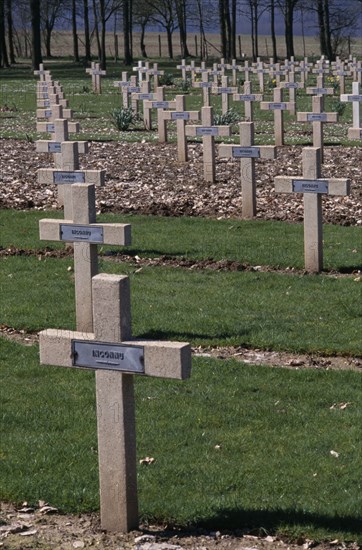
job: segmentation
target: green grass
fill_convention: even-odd
[[[225,259],[254,266],[260,265],[275,268],[289,268],[304,269],[303,228],[301,224],[289,224],[284,222],[268,221],[214,220],[208,219],[182,217],[178,218],[108,214],[100,215],[97,221],[124,223],[130,223],[132,227],[132,246],[124,249],[117,247],[100,247],[100,253],[111,250],[115,253],[126,253],[143,257],[154,257],[165,255],[181,259],[202,260],[208,259],[219,260]],[[62,243],[39,241],[38,220],[45,218],[62,217],[61,212],[47,212],[0,210],[0,247],[14,246],[20,248],[39,249],[49,246],[53,248],[64,248]],[[362,253],[359,227],[348,227],[324,225],[324,269],[349,273],[362,267]]]
[[[102,95],[97,95],[92,92],[91,79],[85,72],[85,68],[80,64],[60,60],[50,64],[53,79],[60,81],[70,106],[74,112],[74,118],[81,123],[82,139],[90,140],[157,141],[157,132],[145,132],[141,123],[133,130],[125,132],[118,132],[111,122],[110,117],[112,110],[121,106],[122,97],[118,89],[113,86],[113,82],[120,79],[122,71],[128,70],[129,76],[134,73],[128,68],[110,61],[107,66],[107,76],[102,78]],[[0,113],[1,127],[0,137],[38,140],[42,136],[35,131],[35,91],[37,79],[32,73],[30,66],[22,65],[11,70],[5,69],[1,70],[0,93],[0,107],[6,106],[12,110]],[[352,106],[344,103],[345,109],[337,124],[326,124],[324,128],[324,140],[326,145],[340,145],[358,146],[358,141],[348,140],[347,129],[352,123]],[[298,124],[295,117],[285,113],[285,143],[292,145],[311,145],[312,124]],[[269,111],[261,111],[256,103],[254,116],[256,128],[255,140],[257,144],[273,143],[273,113]],[[186,109],[199,110],[202,104],[201,90],[193,88],[186,94]],[[297,90],[297,111],[311,111],[311,97],[306,95],[304,90]],[[176,68],[177,63],[172,64],[168,61],[161,61],[159,68],[171,73],[179,79],[182,74]],[[325,111],[334,111],[338,108],[339,89],[335,96],[325,98]],[[177,94],[183,93],[180,87],[175,85],[166,87],[166,97],[171,100]],[[243,103],[230,100],[230,107],[239,113],[243,121],[245,116]],[[221,112],[221,96],[211,95],[211,104],[217,112]],[[264,101],[272,100],[273,89],[265,86]],[[175,125],[170,124],[169,139],[172,143],[176,140]],[[235,125],[233,138],[224,140],[218,137],[216,141],[238,141],[237,128]],[[253,74],[254,92],[258,91],[257,77]],[[311,75],[308,85],[315,84],[315,76]],[[283,96],[288,99],[287,90]],[[347,90],[351,83],[347,80]]]
[[[136,377],[137,443],[138,460],[148,455],[155,458],[155,463],[147,467],[138,466],[140,514],[144,521],[164,521],[182,526],[197,525],[213,529],[240,528],[295,538],[300,535],[313,539],[362,540],[360,513],[361,505],[361,408],[362,388],[359,373],[349,372],[305,370],[294,371],[199,358],[194,360],[191,380],[183,382],[168,381]],[[98,488],[94,377],[91,372],[39,366],[36,346],[26,347],[0,339],[2,423],[0,459],[1,463],[0,498],[20,502],[26,499],[30,504],[42,499],[64,511],[98,510]],[[343,410],[332,405],[342,402],[350,404]],[[330,454],[332,450],[339,454],[338,458]]]

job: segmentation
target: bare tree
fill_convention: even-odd
[[[294,42],[293,38],[294,34],[294,12],[299,0],[277,0],[277,5],[280,9],[283,15],[285,27],[285,34],[286,54],[289,59],[294,56]]]
[[[8,42],[9,52],[9,59],[11,65],[16,63],[15,57],[14,42],[14,30],[13,17],[12,4],[12,0],[6,0],[5,12],[7,25]]]
[[[151,20],[165,29],[167,37],[168,53],[169,58],[173,60],[173,50],[172,37],[173,33],[177,27],[177,21],[175,17],[176,10],[175,7],[175,0],[150,0],[149,5],[152,10]]]
[[[38,70],[41,62],[42,64],[41,41],[41,28],[40,5],[40,0],[30,0],[31,27],[32,33],[32,39],[31,43],[32,47],[32,64],[33,70]]]
[[[57,20],[64,16],[66,11],[68,7],[64,1],[65,0],[41,0],[40,7],[40,22],[44,37],[45,51],[47,57],[52,57],[51,50],[51,38],[54,27]]]

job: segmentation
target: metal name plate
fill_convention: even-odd
[[[90,73],[93,75],[99,76],[100,75],[105,75],[106,73],[105,71],[101,70],[94,70]]]
[[[287,104],[285,103],[270,103],[269,105],[269,109],[272,110],[286,110],[287,108]]]
[[[214,127],[198,127],[200,128],[196,128],[196,135],[205,136],[217,136],[218,134],[218,128]]]
[[[187,112],[172,112],[171,115],[171,119],[174,120],[179,120],[177,119],[185,120],[189,120],[190,116],[191,115]]]
[[[348,95],[347,98],[348,101],[351,102],[362,102],[362,95]]]
[[[167,101],[155,101],[157,102],[152,102],[152,108],[169,108],[169,102]]]
[[[212,82],[203,82],[199,83],[199,85],[201,88],[210,88],[214,85],[213,84]]]
[[[217,89],[220,94],[229,94],[233,93],[233,89],[230,87],[221,87]]]
[[[312,94],[328,94],[328,89],[326,88],[312,88]]]
[[[50,100],[47,99],[43,101],[44,108],[45,107],[50,107]]]
[[[51,153],[61,153],[61,143],[59,142],[51,142],[49,143],[48,144],[48,152]]]
[[[298,88],[298,83],[291,82],[287,82],[283,84],[284,88],[289,89],[294,89]]]
[[[238,100],[243,101],[255,101],[255,95],[239,95],[237,96]]]
[[[143,93],[139,94],[139,95],[138,99],[143,100],[152,100],[154,98],[153,93]]]
[[[72,362],[73,366],[97,369],[117,370],[123,372],[144,374],[145,370],[144,363],[144,348],[141,346],[129,346],[118,344],[107,343],[76,340],[72,340]]]
[[[232,156],[238,158],[238,157],[243,158],[260,158],[260,148],[258,147],[232,147]]]
[[[52,111],[50,110],[45,110],[44,113],[44,118],[51,118],[52,114]]]
[[[85,225],[73,224],[60,224],[60,240],[64,241],[73,242],[104,243],[103,226],[95,227]]]
[[[126,91],[130,93],[139,93],[140,91],[140,87],[130,87],[132,86],[128,87]]]
[[[320,180],[292,180],[292,186],[293,192],[310,193],[328,193],[328,181]]]
[[[55,125],[53,124],[46,124],[46,132],[49,133],[55,133]]]
[[[56,184],[64,184],[81,183],[85,183],[85,176],[84,172],[74,172],[60,171],[56,171],[58,172],[53,172],[53,182]]]
[[[308,113],[307,116],[307,121],[315,121],[326,122],[327,120],[327,113]]]

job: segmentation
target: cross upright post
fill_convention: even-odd
[[[208,69],[201,69],[197,69],[199,73],[200,71],[202,79],[201,82],[193,82],[192,86],[196,88],[200,88],[202,89],[203,97],[203,106],[205,106],[209,107],[210,105],[210,91],[213,86],[213,84],[209,79],[209,74]]]
[[[295,109],[295,105],[292,101],[286,102],[283,101],[283,88],[274,88],[273,102],[260,102],[260,110],[272,110],[274,113],[274,125],[275,145],[280,146],[284,145],[284,122],[283,111],[288,110],[292,115]]]
[[[240,158],[240,164],[241,187],[242,197],[242,219],[250,219],[256,216],[256,190],[255,167],[255,160],[259,158],[276,159],[276,146],[254,146],[254,122],[243,122],[239,124],[240,138],[240,146],[229,144],[220,144],[218,151],[219,157],[234,158]]]
[[[303,193],[304,207],[304,248],[305,270],[309,272],[320,272],[323,268],[323,238],[322,233],[323,229],[322,214],[322,194],[347,196],[350,192],[350,181],[346,179],[321,178],[321,152],[320,148],[311,147],[303,149],[303,171],[302,178],[278,176],[275,179],[275,193]]]
[[[213,95],[221,95],[222,113],[225,114],[229,109],[229,99],[230,95],[236,95],[238,90],[237,87],[232,87],[228,86],[228,76],[222,76],[221,81],[221,86],[216,86],[211,89]]]
[[[175,98],[175,111],[163,111],[163,116],[166,123],[169,121],[176,121],[177,141],[178,162],[187,162],[188,156],[186,134],[185,130],[187,121],[200,121],[200,111],[187,111],[186,108],[185,95],[177,95]]]
[[[96,222],[95,186],[91,184],[74,184],[70,186],[72,206],[72,218],[58,219],[44,219],[39,221],[40,239],[50,241],[61,241],[73,244],[74,252],[75,294],[77,331],[93,332],[92,308],[92,287],[91,283],[92,277],[98,273],[98,254],[97,249],[98,245],[107,244],[122,246],[127,246],[131,244],[131,226],[127,224],[101,224]]]
[[[115,532],[127,532],[138,527],[138,511],[134,379],[134,374],[184,380],[190,376],[191,368],[191,354],[190,345],[185,343],[138,340],[132,340],[129,279],[125,276],[99,274],[92,278],[92,295],[94,328],[92,332],[74,332],[50,329],[41,332],[39,336],[40,346],[40,363],[47,365],[95,369],[96,375],[97,422],[101,525],[104,530]]]
[[[213,107],[202,107],[201,112],[201,125],[189,125],[185,128],[187,136],[202,136],[203,144],[203,157],[204,175],[205,181],[214,182],[216,174],[215,167],[215,136],[231,136],[231,127],[225,125],[215,126],[213,122]]]
[[[144,108],[144,112],[149,111],[150,113],[152,109],[157,109],[157,123],[159,142],[163,143],[167,142],[167,129],[166,120],[164,116],[165,109],[176,109],[176,102],[173,100],[168,102],[165,98],[165,87],[158,87],[154,94],[154,100],[145,100],[143,104]]]
[[[324,153],[324,148],[323,127],[324,123],[336,123],[338,120],[338,114],[334,112],[322,112],[324,100],[322,95],[312,96],[312,112],[301,112],[297,113],[297,122],[311,122],[313,130],[313,147],[316,147],[320,149],[321,162],[323,163]]]
[[[348,102],[352,103],[352,128],[348,128],[348,137],[351,139],[355,139],[357,140],[362,139],[362,127],[360,115],[360,104],[362,101],[362,96],[360,93],[360,85],[357,81],[352,83],[352,94],[342,94],[339,99],[343,102]]]
[[[260,94],[252,94],[252,85],[251,81],[246,81],[244,84],[243,94],[239,94],[237,93],[233,95],[233,101],[240,101],[244,102],[244,111],[245,121],[249,122],[253,121],[253,103],[256,101],[262,101],[264,95]]]

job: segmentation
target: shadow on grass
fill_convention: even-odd
[[[350,516],[330,516],[291,510],[276,510],[272,511],[264,510],[221,509],[215,515],[200,522],[197,526],[212,530],[216,528],[228,529],[233,530],[238,529],[247,530],[250,534],[262,535],[276,533],[281,529],[291,531],[295,528],[302,531],[307,527],[309,532],[312,529],[323,529],[334,533],[338,531],[348,533],[354,533],[362,536],[362,518]]]
[[[158,340],[170,340],[181,341],[186,342],[194,340],[201,341],[205,341],[206,345],[213,345],[212,342],[216,339],[221,339],[226,341],[231,338],[236,337],[240,337],[249,335],[251,331],[249,330],[238,331],[234,333],[219,333],[216,335],[204,334],[196,332],[178,332],[172,331],[152,330],[148,331],[134,336],[135,339]]]

